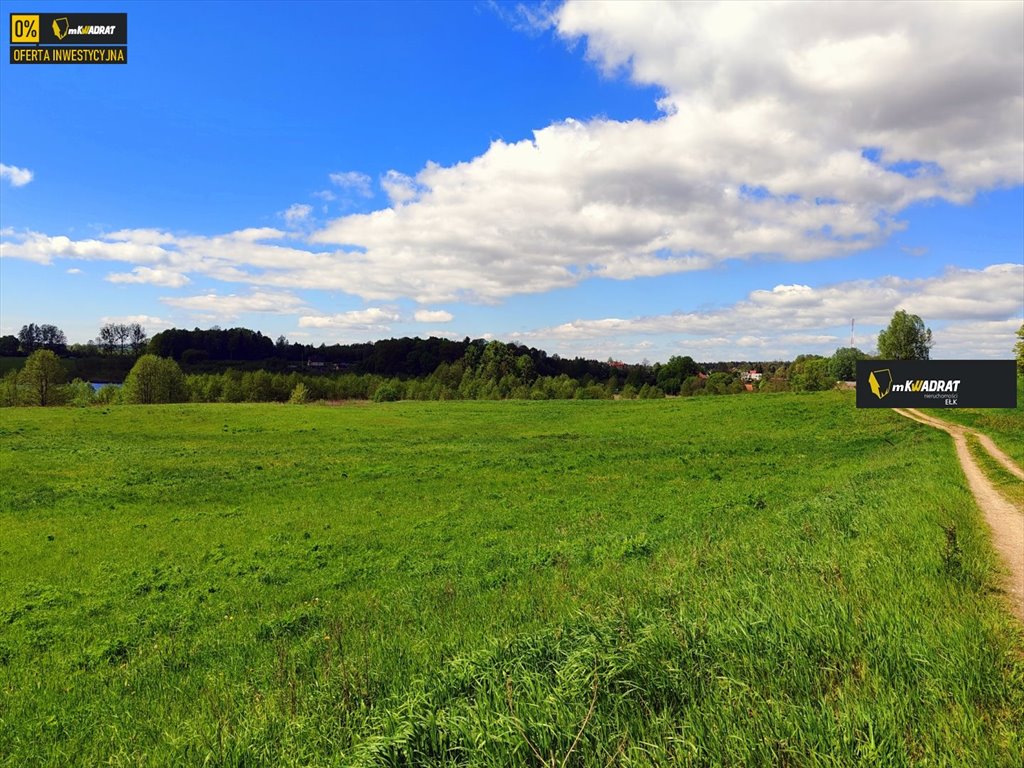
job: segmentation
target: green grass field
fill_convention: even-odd
[[[329,406],[203,405],[69,409],[5,409],[0,417],[0,760],[4,766],[133,765],[656,766],[1019,766],[1024,748],[1024,638],[998,591],[999,568],[946,436],[884,410],[855,410],[852,392],[624,402],[440,402]]]

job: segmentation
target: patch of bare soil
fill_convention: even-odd
[[[1006,587],[1012,611],[1020,620],[1024,622],[1024,510],[1017,507],[1001,495],[992,484],[969,452],[965,435],[969,432],[976,435],[981,445],[1001,464],[1014,475],[1024,479],[1024,471],[994,445],[987,436],[923,413],[915,409],[892,409],[897,413],[913,420],[945,431],[953,438],[958,458],[972,492],[992,532],[993,545],[1007,566],[1009,577]]]

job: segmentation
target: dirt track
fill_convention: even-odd
[[[1024,510],[1019,509],[999,493],[985,475],[967,448],[966,434],[976,435],[981,445],[1001,464],[1015,476],[1024,479],[1024,471],[994,445],[988,437],[968,428],[947,422],[914,409],[898,409],[892,409],[901,415],[927,425],[943,430],[952,436],[958,457],[972,492],[990,527],[994,546],[1003,559],[1009,573],[1006,587],[1012,611],[1024,622]]]

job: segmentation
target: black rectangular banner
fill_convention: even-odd
[[[1011,360],[863,360],[857,362],[856,381],[856,407],[861,408],[1016,408],[1016,362]]]
[[[127,64],[127,46],[79,46],[37,47],[11,46],[9,62],[13,64],[60,64],[64,63],[93,64]]]
[[[10,13],[10,44],[56,45],[71,46],[102,45],[127,45],[127,13],[40,13],[36,14]]]

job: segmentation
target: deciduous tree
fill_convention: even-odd
[[[18,337],[11,335],[5,335],[0,338],[0,356],[16,356],[19,352],[19,342]]]
[[[57,399],[57,390],[66,380],[66,374],[57,356],[53,351],[46,349],[38,349],[30,355],[19,376],[18,382],[25,386],[33,405],[45,406],[54,404]]]
[[[862,351],[854,347],[843,347],[837,349],[830,360],[831,375],[835,379],[841,381],[851,381],[855,379],[856,371],[856,364],[858,360],[868,359],[868,355]]]
[[[899,309],[894,315],[888,327],[879,333],[878,340],[879,355],[882,359],[901,360],[927,360],[930,356],[930,349],[933,345],[931,330],[927,328],[920,317]]]
[[[125,379],[122,396],[124,403],[147,404],[181,402],[187,398],[184,377],[180,368],[174,360],[147,354],[139,358]]]

